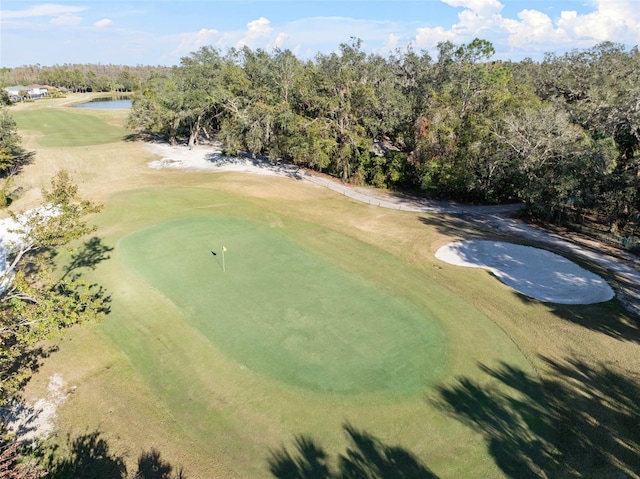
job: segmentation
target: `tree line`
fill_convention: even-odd
[[[164,74],[169,71],[170,67],[140,65],[134,66],[107,64],[65,64],[51,66],[29,65],[13,68],[0,68],[0,86],[6,86],[40,84],[68,90],[74,92],[131,92],[139,88],[142,82],[148,81],[153,75]]]
[[[225,52],[207,46],[183,58],[178,65],[143,82],[135,95],[129,125],[140,132],[160,136],[172,142],[185,141],[193,145],[203,138],[217,138],[231,155],[241,151],[288,161],[353,182],[386,188],[419,191],[430,197],[487,203],[523,201],[529,214],[539,220],[580,222],[589,214],[597,214],[616,235],[634,238],[638,229],[640,170],[640,51],[609,42],[560,55],[549,53],[540,63],[528,59],[518,62],[491,61],[495,50],[489,41],[477,39],[467,44],[439,43],[436,57],[409,48],[386,56],[364,53],[360,40],[354,39],[333,53],[319,53],[313,60],[303,61],[288,50],[232,49]]]
[[[559,55],[549,52],[540,63],[527,59],[517,62],[492,61],[494,50],[490,42],[478,38],[467,44],[439,43],[435,56],[408,48],[386,56],[365,53],[359,39],[353,39],[332,53],[321,53],[311,60],[301,60],[288,50],[232,49],[223,52],[209,45],[182,58],[178,66],[69,65],[31,66],[0,70],[0,83],[36,83],[65,87],[73,91],[135,91],[129,126],[142,134],[158,136],[172,142],[184,141],[192,145],[206,138],[220,140],[229,154],[243,152],[291,162],[353,182],[473,203],[524,202],[528,216],[542,221],[580,224],[593,216],[628,246],[638,247],[640,166],[640,51],[609,42]],[[2,145],[3,165],[10,164],[11,145]]]

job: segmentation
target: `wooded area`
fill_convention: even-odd
[[[135,66],[104,64],[66,64],[50,66],[29,65],[13,68],[0,68],[0,82],[2,86],[39,84],[68,90],[72,92],[130,92],[138,88],[142,82],[159,73],[170,71],[170,67],[156,66]]]
[[[288,50],[219,50],[207,46],[183,58],[177,67],[70,66],[14,69],[9,77],[17,81],[20,75],[45,83],[95,90],[133,90],[135,94],[129,126],[140,133],[160,137],[172,142],[187,141],[192,146],[203,138],[220,140],[230,155],[242,152],[287,161],[338,177],[345,181],[474,203],[525,202],[527,214],[540,221],[580,225],[588,218],[595,218],[622,247],[638,248],[640,165],[640,51],[609,42],[560,55],[549,53],[540,63],[528,59],[518,62],[491,61],[495,49],[488,41],[477,39],[466,45],[439,43],[436,58],[409,48],[387,56],[366,53],[357,38],[334,53],[317,55],[313,60],[303,61]],[[6,84],[8,72],[1,77]]]
[[[548,54],[543,61],[499,62],[490,60],[495,50],[489,42],[477,39],[467,45],[439,44],[437,59],[410,49],[387,57],[365,53],[359,40],[341,45],[338,53],[318,54],[313,61],[301,61],[289,51],[233,50],[223,53],[207,46],[183,59],[172,71],[144,82],[136,94],[129,126],[174,141],[187,138],[191,146],[201,137],[217,137],[232,155],[240,151],[292,162],[354,182],[385,188],[419,190],[430,197],[485,203],[525,201],[528,213],[539,220],[582,222],[587,214],[597,214],[614,235],[627,239],[627,247],[637,244],[640,128],[640,52],[609,43],[561,55]]]

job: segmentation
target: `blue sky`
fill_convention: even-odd
[[[0,67],[78,63],[174,65],[183,57],[205,45],[211,45],[224,50],[230,47],[273,48],[289,49],[302,58],[311,58],[318,52],[332,52],[352,37],[361,38],[366,51],[384,54],[411,44],[414,50],[426,50],[433,53],[438,41],[449,40],[457,44],[467,43],[477,37],[492,41],[496,51],[495,59],[520,60],[528,56],[538,61],[546,51],[560,53],[577,48],[587,48],[603,41],[613,41],[631,47],[640,44],[640,1],[636,0],[358,0],[351,1],[273,0],[134,0],[41,2],[3,0],[0,4]]]

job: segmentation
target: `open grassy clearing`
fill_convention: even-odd
[[[43,147],[74,147],[112,143],[122,140],[127,133],[124,128],[108,124],[101,117],[85,110],[69,108],[63,110],[57,109],[22,111],[17,111],[13,115],[20,130],[31,131],[37,131],[39,135],[38,144]]]
[[[18,205],[34,201],[35,192],[57,165],[67,167],[80,182],[82,190],[107,203],[97,220],[104,243],[116,249],[87,277],[104,285],[113,296],[113,312],[103,323],[73,330],[60,342],[60,351],[49,358],[26,392],[31,397],[41,396],[50,375],[60,373],[75,390],[59,413],[59,428],[79,433],[101,429],[114,448],[134,462],[138,452],[155,445],[170,462],[184,465],[190,477],[268,477],[268,451],[292,446],[295,435],[307,434],[330,453],[343,453],[347,444],[342,426],[346,422],[377,437],[388,446],[402,446],[440,477],[504,477],[507,465],[541,429],[554,427],[546,414],[583,404],[588,394],[569,396],[563,404],[548,408],[537,387],[545,381],[575,382],[542,357],[561,362],[569,357],[583,362],[583,373],[602,364],[625,376],[640,370],[638,341],[620,338],[627,318],[615,301],[591,306],[554,306],[522,298],[483,271],[458,268],[439,263],[432,253],[447,241],[479,234],[471,225],[459,219],[382,210],[357,203],[323,189],[288,179],[237,174],[212,175],[170,171],[147,171],[143,165],[149,155],[136,145],[116,143],[87,148],[39,148],[35,164],[28,166],[21,181],[28,190]],[[358,364],[351,352],[363,346],[363,358],[377,350],[376,332],[389,339],[380,352],[389,356],[381,368],[413,361],[428,373],[420,378],[408,370],[390,382],[362,381],[357,389],[329,391],[329,384],[352,384],[349,375],[372,363]],[[336,363],[323,375],[307,375],[289,364],[312,351],[303,341],[318,340],[316,354],[335,354],[336,343],[322,325],[325,320],[348,341],[342,357],[348,368]],[[438,407],[436,385],[453,388],[476,384],[475,395],[458,393],[459,405],[497,420],[484,429]],[[377,330],[361,329],[363,308],[374,314],[383,306],[390,309],[376,320]],[[491,409],[505,398],[538,421]],[[224,244],[229,248],[226,275],[209,251]],[[429,351],[415,351],[412,341],[432,341],[437,334],[446,338]],[[499,372],[501,361],[520,374],[507,383],[508,374],[489,374],[479,364]],[[403,315],[418,334],[407,335],[390,320]],[[288,306],[284,289],[291,289],[296,313],[289,318],[277,312]],[[258,324],[263,302],[273,309],[263,313],[281,324]],[[611,390],[593,380],[590,385],[596,398]],[[595,418],[605,420],[594,402],[584,407]],[[238,303],[247,301],[252,317],[242,317]],[[609,334],[592,326],[606,318]],[[560,447],[568,448],[575,437],[568,433]],[[290,356],[276,357],[288,342]],[[202,294],[211,280],[215,295]],[[275,304],[259,296],[279,295]],[[597,465],[589,466],[592,477],[598,477]],[[599,440],[607,442],[607,432],[600,431]],[[322,300],[327,300],[327,310],[320,314]],[[360,346],[357,332],[366,336]],[[348,312],[355,322],[343,321]],[[373,300],[360,305],[363,296]]]

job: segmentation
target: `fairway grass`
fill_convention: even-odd
[[[174,466],[182,465],[188,478],[272,478],[267,460],[284,447],[293,455],[297,438],[310,438],[335,466],[339,454],[346,455],[345,423],[378,439],[390,452],[406,453],[444,479],[518,477],[518,471],[509,474],[504,452],[526,450],[552,422],[537,424],[559,409],[547,406],[555,390],[538,388],[541,380],[552,380],[555,387],[585,380],[550,371],[548,359],[581,361],[595,370],[602,365],[619,374],[640,370],[639,344],[614,334],[628,318],[614,301],[597,305],[563,306],[544,304],[519,295],[484,271],[453,267],[435,260],[434,251],[452,241],[474,237],[493,237],[460,218],[386,210],[359,203],[327,190],[294,179],[241,174],[214,174],[148,169],[149,153],[140,145],[122,141],[123,112],[101,112],[87,135],[97,143],[73,148],[81,139],[66,138],[64,146],[43,148],[44,135],[36,124],[25,134],[37,157],[15,180],[25,193],[13,205],[30,208],[56,168],[68,168],[84,195],[105,203],[104,211],[93,219],[102,242],[112,250],[95,269],[82,271],[85,279],[102,285],[111,297],[111,312],[102,322],[71,329],[56,345],[59,350],[46,359],[24,394],[29,401],[45,396],[50,375],[58,374],[68,383],[68,396],[57,417],[58,437],[100,431],[114,453],[124,456],[133,472],[139,453],[154,448]],[[566,410],[593,396],[593,407],[578,410],[599,419],[599,395],[567,395]],[[88,114],[51,104],[60,115],[58,125]],[[45,103],[20,106],[14,114],[47,113]],[[460,394],[443,409],[441,388],[454,388]],[[579,447],[572,434],[560,437],[559,447]],[[582,422],[567,422],[565,431],[581,431]],[[629,438],[638,436],[629,420]],[[70,253],[62,251],[58,258],[62,264]],[[221,246],[227,247],[223,272]],[[605,317],[608,330],[596,328]],[[488,374],[500,369],[514,374]],[[100,143],[110,136],[115,143]]]
[[[78,382],[109,393],[104,408],[122,397],[137,397],[125,410],[96,416],[95,394],[78,389],[60,414],[62,424],[88,423],[129,437],[150,418],[166,414],[158,434],[172,434],[168,454],[197,477],[268,477],[266,457],[298,434],[311,434],[331,451],[339,451],[344,443],[342,425],[348,421],[384,438],[395,438],[430,464],[450,473],[481,470],[486,477],[497,477],[495,465],[483,462],[483,444],[456,422],[441,415],[425,400],[434,385],[457,375],[475,374],[477,362],[493,364],[503,357],[525,369],[530,368],[521,353],[495,325],[466,302],[461,302],[438,284],[424,280],[424,273],[382,250],[330,228],[269,211],[265,204],[211,188],[140,188],[113,196],[99,219],[105,242],[115,247],[114,254],[91,275],[113,295],[112,314],[97,329],[100,338],[125,357],[118,373],[112,366],[96,375],[90,373]],[[57,369],[64,377],[80,373],[65,372],[62,363],[74,364],[73,354],[82,354],[76,342],[56,359]],[[462,448],[463,463],[449,465],[440,447]],[[226,246],[224,273],[221,262],[222,245]],[[130,408],[137,410],[140,417],[131,418]],[[121,384],[114,377],[128,378]]]
[[[11,112],[20,131],[37,132],[39,147],[74,147],[96,145],[111,143],[123,140],[128,131],[122,127],[109,124],[99,115],[82,110],[73,110],[69,107],[63,109],[28,110]]]

